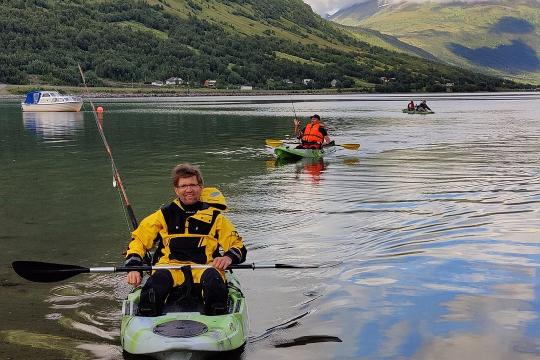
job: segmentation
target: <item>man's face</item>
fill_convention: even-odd
[[[311,120],[312,123],[316,123],[320,120],[318,118],[314,117],[312,117]]]
[[[200,199],[200,197],[202,190],[202,185],[198,184],[196,175],[188,178],[179,178],[178,182],[175,188],[175,192],[178,197],[183,204],[190,205],[197,203]]]

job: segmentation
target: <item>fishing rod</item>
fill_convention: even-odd
[[[84,87],[89,98],[96,125],[110,160],[113,177],[113,187],[117,188],[123,207],[126,220],[130,233],[138,227],[138,223],[131,205],[128,198],[119,173],[114,160],[111,149],[107,140],[97,112],[93,103],[89,96],[89,92],[81,66],[78,63],[78,67],[83,81]]]
[[[295,133],[294,135],[295,137],[299,135],[298,134],[299,129],[297,123],[298,122],[299,122],[295,108],[293,98],[292,100],[292,95],[289,95],[291,103],[295,117],[295,127],[294,131]]]
[[[211,264],[173,265],[139,266],[97,267],[89,268],[76,265],[51,263],[34,261],[14,261],[12,264],[14,271],[23,278],[30,281],[46,283],[61,281],[83,273],[127,272],[136,271],[149,271],[163,269],[180,269],[186,266],[197,269],[213,267]],[[313,269],[334,267],[341,264],[341,260],[336,262],[329,262],[318,264],[286,264],[282,263],[268,264],[237,264],[229,265],[227,269],[249,269],[253,270],[258,269]]]
[[[297,115],[295,109],[294,103],[292,97],[293,96],[290,96],[291,104],[292,105],[294,114],[296,119],[297,119]]]

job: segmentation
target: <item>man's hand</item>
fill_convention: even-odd
[[[142,272],[140,271],[130,271],[127,275],[127,282],[134,287],[135,287],[139,286],[142,281]],[[142,260],[140,256],[134,254],[129,256],[125,263],[126,268],[127,267],[134,266],[142,266],[143,264]]]
[[[142,277],[139,271],[129,271],[127,275],[127,282],[134,287],[135,287],[139,286],[142,280]]]
[[[299,120],[295,118],[293,121],[293,122],[296,128],[297,127],[300,125],[300,121]]]
[[[227,269],[228,266],[232,264],[232,259],[228,256],[224,256],[222,257],[217,257],[214,259],[212,264],[214,268],[218,269],[219,270],[223,270]]]

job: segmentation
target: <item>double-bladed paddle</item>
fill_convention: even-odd
[[[272,147],[276,147],[283,146],[286,142],[282,140],[272,139],[266,139],[265,142],[268,146]],[[327,145],[330,146],[337,146],[342,147],[349,150],[357,150],[360,148],[360,144],[335,144],[333,145]]]
[[[45,283],[61,281],[83,273],[123,272],[138,271],[149,271],[161,269],[181,269],[184,265],[171,265],[139,266],[97,267],[89,268],[75,265],[61,264],[33,261],[16,261],[12,263],[13,270],[23,278],[30,281]],[[307,264],[303,265],[278,263],[274,264],[241,264],[231,265],[226,269],[269,269],[273,268],[280,269],[303,269],[326,268],[339,265],[342,262],[328,262],[320,264]],[[190,265],[191,268],[209,268],[213,265]]]

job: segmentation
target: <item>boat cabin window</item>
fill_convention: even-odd
[[[49,97],[50,96],[49,93],[44,93],[43,92],[42,97]]]

